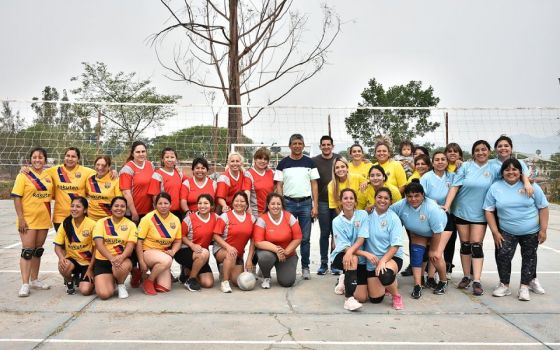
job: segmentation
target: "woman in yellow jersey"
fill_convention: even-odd
[[[375,165],[371,166],[368,176],[369,180],[369,183],[362,196],[358,196],[358,208],[364,208],[369,214],[373,210],[375,202],[376,191],[381,188],[384,187],[388,188],[391,191],[392,203],[393,204],[402,199],[401,193],[398,188],[386,182],[388,178],[383,167],[378,164]]]
[[[431,161],[428,155],[424,154],[420,154],[414,158],[414,162],[415,170],[412,175],[411,175],[407,181],[407,184],[411,183],[415,179],[419,181],[422,176],[431,170],[432,164],[431,166]]]
[[[338,214],[342,208],[341,206],[340,195],[341,191],[346,188],[352,188],[359,196],[361,195],[360,186],[364,179],[362,175],[349,173],[349,164],[344,157],[337,157],[333,163],[333,173],[331,182],[328,185],[328,189],[329,209],[335,209]],[[363,209],[362,207],[357,209]]]
[[[76,285],[82,295],[90,295],[93,290],[93,268],[94,264],[93,253],[92,236],[95,225],[95,221],[87,217],[88,203],[84,197],[77,197],[72,200],[70,210],[70,216],[65,218],[58,230],[54,239],[55,248],[55,252],[59,259],[58,264],[58,270],[63,277],[67,288],[67,293],[71,295],[76,293],[75,287]]]
[[[22,248],[20,260],[20,268],[22,280],[22,285],[19,291],[19,297],[27,297],[30,293],[30,287],[36,289],[49,289],[48,285],[38,280],[38,276],[40,265],[40,259],[44,251],[43,245],[47,235],[48,230],[51,226],[51,211],[50,202],[52,198],[53,182],[51,177],[44,168],[47,158],[47,153],[45,149],[38,147],[29,152],[31,165],[28,170],[17,175],[11,194],[14,199],[14,203],[17,216],[16,226],[17,226],[22,244]]]
[[[99,298],[104,300],[109,298],[113,295],[116,281],[117,285],[118,296],[120,299],[129,297],[124,282],[132,268],[132,264],[129,258],[134,250],[137,239],[137,227],[133,222],[125,217],[127,206],[127,200],[123,197],[115,197],[111,202],[111,216],[97,221],[93,235],[95,246],[94,280],[96,293]]]
[[[89,203],[88,217],[96,221],[111,215],[111,204],[112,199],[118,196],[122,196],[119,184],[119,179],[112,174],[111,167],[112,161],[110,156],[106,155],[96,157],[94,164],[96,173],[87,179],[85,191],[86,191],[86,197]]]
[[[448,166],[447,171],[452,173],[456,172],[463,162],[463,152],[460,146],[456,143],[449,143],[445,148],[445,154],[447,158],[448,162]]]
[[[378,164],[382,166],[384,170],[387,177],[386,182],[391,185],[397,187],[402,194],[407,181],[405,172],[400,162],[391,159],[391,153],[390,148],[388,143],[384,141],[379,141],[375,147],[375,157],[377,160]]]
[[[171,196],[165,192],[161,192],[155,196],[155,202],[156,210],[149,213],[141,219],[138,229],[138,239],[136,247],[136,253],[138,258],[140,269],[144,275],[150,269],[150,275],[144,280],[143,287],[145,294],[151,295],[155,295],[159,292],[169,292],[171,288],[172,280],[170,269],[176,252],[180,249],[182,235],[180,218],[171,213]]]
[[[350,174],[357,175],[361,176],[364,180],[367,180],[367,175],[368,171],[372,164],[364,158],[364,152],[362,146],[358,144],[354,144],[349,148],[348,152],[351,158],[351,162],[348,165],[348,171]],[[338,198],[338,193],[336,197]]]

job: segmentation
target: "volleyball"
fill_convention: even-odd
[[[237,284],[240,289],[244,291],[248,291],[253,290],[256,284],[256,279],[254,275],[252,273],[248,272],[243,272],[238,276],[237,280]]]

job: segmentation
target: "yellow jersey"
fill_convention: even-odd
[[[447,169],[447,171],[451,173],[455,173],[457,168],[457,166],[458,165],[454,164],[449,163]]]
[[[369,173],[368,175],[370,169],[373,164],[369,162],[362,162],[359,166],[355,166],[352,162],[348,162],[348,171],[350,174],[362,176],[364,180],[367,180],[369,176]]]
[[[358,208],[363,209],[373,206],[375,203],[375,198],[376,192],[372,185],[368,185],[363,195],[359,197]],[[390,190],[392,197],[392,205],[403,198],[398,188],[393,185],[384,182],[384,187],[386,187]]]
[[[375,163],[381,165],[387,175],[387,179],[386,183],[390,184],[398,188],[402,187],[406,185],[407,179],[405,171],[400,162],[392,160],[389,160],[383,164]]]
[[[366,180],[362,176],[348,173],[346,181],[339,183],[338,189],[338,193],[334,194],[334,179],[330,182],[328,186],[328,190],[329,208],[334,209],[338,207],[341,203],[339,199],[340,198],[340,194],[343,189],[349,188],[353,189],[356,193],[359,198],[361,194],[360,189],[360,184]],[[358,201],[358,197],[356,200]]]
[[[406,183],[407,185],[411,183],[414,179],[420,180],[421,176],[416,170],[415,170],[412,174],[408,179]]]
[[[100,219],[111,215],[110,203],[113,198],[122,195],[119,184],[119,178],[111,179],[111,172],[109,172],[101,178],[98,178],[96,174],[91,176],[87,179],[85,191],[89,205],[88,210],[88,217],[96,221]]]
[[[78,196],[85,197],[85,193],[86,181],[90,176],[95,174],[94,170],[77,164],[72,170],[68,170],[64,165],[58,165],[47,170],[54,182],[54,198],[55,202],[54,209],[53,222],[58,224],[62,222],[66,217],[70,215],[70,206],[72,199]]]
[[[157,209],[149,213],[141,219],[138,229],[138,239],[143,241],[143,250],[154,249],[164,251],[171,247],[171,246],[175,240],[181,240],[182,236],[181,225],[180,219],[171,213],[165,219],[158,214]]]
[[[137,243],[137,227],[132,221],[124,217],[117,223],[113,222],[112,217],[108,217],[98,220],[94,228],[93,239],[103,239],[105,247],[108,249],[112,256],[114,256],[122,254],[128,242]],[[108,260],[97,249],[94,257],[98,260]]]
[[[11,194],[12,197],[20,197],[21,199],[24,219],[29,229],[37,230],[48,229],[52,226],[51,217],[51,206],[50,202],[53,196],[53,181],[48,171],[44,170],[39,174],[30,168],[28,173],[21,173],[17,175]],[[18,220],[16,220],[16,227],[20,226]]]
[[[74,259],[79,264],[83,266],[89,265],[92,259],[93,243],[92,237],[96,223],[95,221],[87,217],[85,217],[80,226],[76,226],[74,219],[72,219],[72,226],[73,232],[66,232],[64,225],[60,226],[54,238],[54,244],[62,247],[66,252],[65,257]]]

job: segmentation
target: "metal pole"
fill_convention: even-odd
[[[449,142],[448,132],[449,130],[448,113],[449,112],[445,112],[444,116],[445,122],[445,144],[447,145]]]

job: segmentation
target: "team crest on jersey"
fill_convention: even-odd
[[[384,228],[388,225],[387,220],[383,220],[380,222],[380,226],[383,228]]]
[[[490,176],[490,172],[486,171],[483,173],[483,176],[488,177]]]
[[[110,182],[106,182],[104,185],[105,188],[108,189],[111,187],[111,183]]]
[[[518,193],[523,194],[527,193],[525,192],[527,191],[523,188],[520,188],[518,191]]]
[[[425,214],[420,214],[419,216],[419,220],[422,222],[426,221],[427,219],[427,218]]]
[[[82,232],[82,236],[84,237],[88,237],[90,234],[89,230],[85,230],[83,231]]]
[[[50,178],[45,178],[44,181],[48,183],[52,183],[51,182]]]
[[[76,172],[75,175],[76,178],[81,178],[81,173],[80,172]]]
[[[386,172],[387,178],[390,177],[391,173],[392,172]]]
[[[120,229],[122,230],[120,231],[127,231],[128,230],[128,226],[126,225],[121,225]]]
[[[450,188],[451,186],[451,182],[447,181],[449,182],[446,182],[447,188]]]
[[[176,227],[176,225],[173,221],[170,225],[171,230],[172,229],[175,229]]]
[[[361,226],[361,222],[359,221],[355,221],[353,224],[355,228],[359,228]]]

